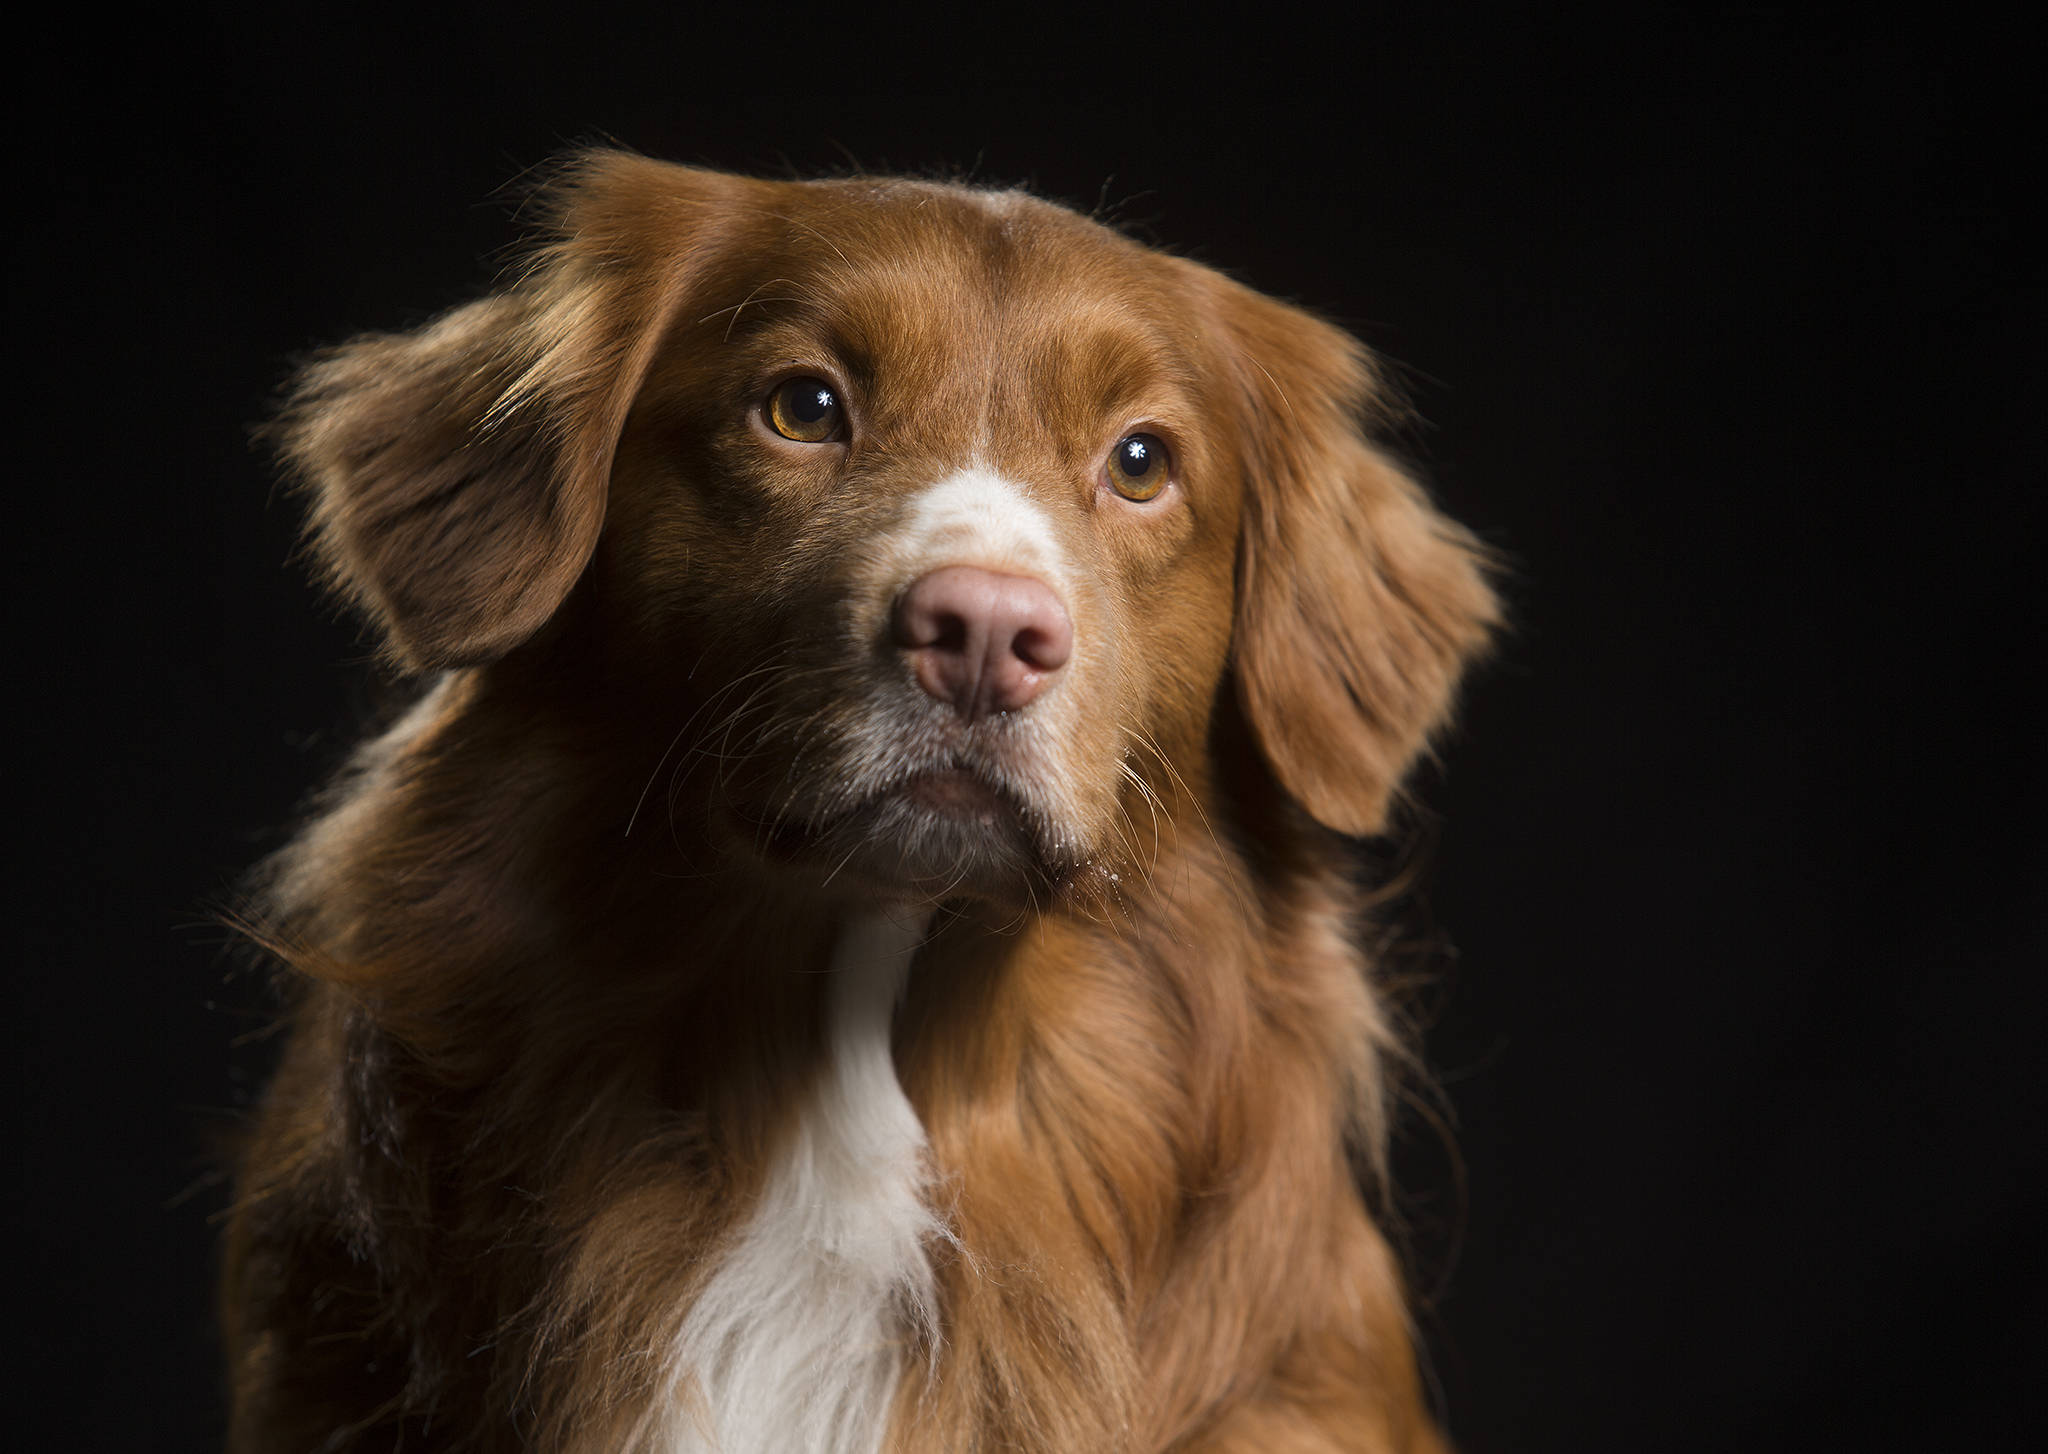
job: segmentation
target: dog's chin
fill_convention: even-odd
[[[930,902],[962,897],[1015,906],[1041,903],[1074,875],[1074,866],[1046,843],[1027,809],[1010,794],[967,769],[954,767],[920,772],[823,821],[799,821],[800,815],[786,812],[777,827],[755,839],[766,859],[815,877],[820,886],[834,891]]]

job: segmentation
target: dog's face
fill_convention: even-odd
[[[609,155],[592,159],[562,192],[556,242],[522,283],[405,338],[358,340],[309,371],[287,422],[287,451],[316,488],[315,528],[330,575],[383,625],[395,655],[413,667],[483,663],[511,653],[563,609],[660,698],[691,704],[684,754],[709,759],[710,811],[733,845],[815,876],[928,897],[967,893],[1015,903],[1107,877],[1142,851],[1148,799],[1204,794],[1211,727],[1228,681],[1280,783],[1315,816],[1343,831],[1371,831],[1493,616],[1473,546],[1358,434],[1372,379],[1357,345],[1314,319],[1034,198],[916,182],[763,183]]]
[[[1122,802],[1132,772],[1161,777],[1161,753],[1196,754],[1229,648],[1240,481],[1227,459],[1212,357],[1168,261],[1031,198],[915,184],[828,183],[780,188],[754,239],[711,263],[638,389],[613,470],[610,516],[588,581],[611,619],[637,617],[647,658],[727,685],[705,717],[720,756],[715,804],[759,850],[862,880],[1011,897],[1121,859],[1136,845]]]

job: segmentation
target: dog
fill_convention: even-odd
[[[1402,1274],[1375,1215],[1401,1033],[1361,945],[1364,902],[1346,837],[1376,834],[1499,619],[1487,553],[1371,441],[1390,392],[1361,344],[1306,312],[1026,193],[912,179],[757,180],[604,150],[566,161],[544,193],[539,244],[498,290],[406,334],[358,337],[304,366],[274,424],[278,452],[307,503],[309,556],[419,696],[356,754],[252,890],[251,929],[284,964],[289,1034],[238,1159],[221,1297],[236,1451],[395,1449],[617,1451],[1430,1451],[1444,1447],[1422,1394]]]

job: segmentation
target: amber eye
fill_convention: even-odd
[[[778,385],[771,393],[767,402],[767,417],[774,430],[783,437],[794,441],[812,443],[829,441],[839,434],[843,421],[843,409],[833,387],[821,379],[806,376],[790,379]]]
[[[1171,470],[1170,458],[1165,444],[1156,436],[1146,433],[1135,433],[1118,440],[1106,468],[1109,482],[1119,495],[1136,502],[1149,501],[1158,495],[1168,482]]]

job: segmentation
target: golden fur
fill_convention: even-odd
[[[1367,440],[1377,384],[1362,348],[1324,322],[1034,198],[914,181],[762,182],[604,152],[580,159],[554,187],[545,242],[508,286],[411,334],[355,339],[306,369],[278,429],[325,581],[370,620],[396,667],[436,677],[408,716],[366,746],[262,884],[259,933],[295,971],[290,1046],[241,1159],[223,1294],[237,1449],[626,1449],[665,1390],[662,1356],[762,1178],[824,1051],[818,974],[847,905],[887,895],[943,901],[895,1024],[896,1069],[929,1137],[940,1332],[908,1358],[886,1444],[892,1450],[1432,1450],[1399,1271],[1356,1183],[1380,1175],[1393,1026],[1357,943],[1361,906],[1336,835],[1373,833],[1496,616],[1478,548]],[[1066,729],[1009,762],[1031,845],[939,879],[816,823],[859,756],[862,711],[901,674],[861,613],[878,520],[972,455],[1035,492],[1072,564],[1076,657]],[[858,441],[828,458],[764,441],[748,414],[781,374],[830,364],[862,411]],[[1177,496],[1156,510],[1106,497],[1097,482],[1106,447],[1139,420],[1173,445]]]

